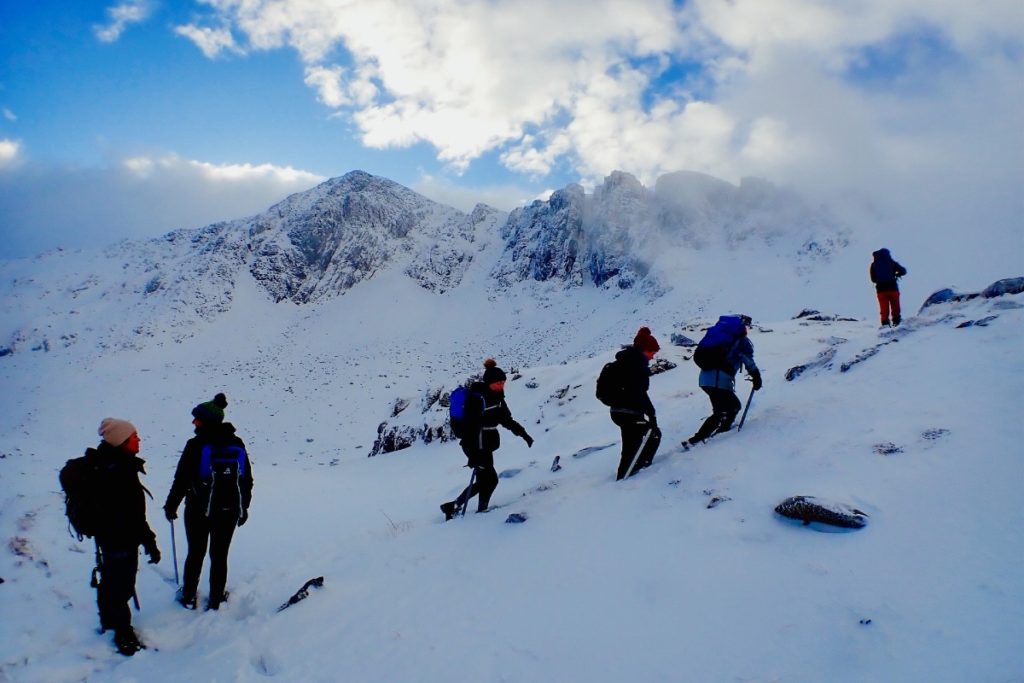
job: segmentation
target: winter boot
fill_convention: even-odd
[[[197,610],[197,599],[195,595],[187,596],[183,594],[179,593],[177,598],[177,602],[186,609],[193,610]]]
[[[228,602],[229,592],[225,590],[220,596],[215,596],[211,595],[206,606],[206,610],[219,610],[220,604]]]
[[[125,656],[132,656],[137,652],[145,647],[139,639],[132,626],[129,626],[116,630],[113,641],[119,653]]]
[[[896,327],[900,325],[902,320],[900,315],[894,315],[892,321],[892,327]]]
[[[890,323],[889,319],[882,319],[881,324],[881,328],[886,328],[890,327]]]
[[[446,502],[440,505],[440,509],[445,517],[445,521],[451,520],[455,515],[458,509],[455,502]]]

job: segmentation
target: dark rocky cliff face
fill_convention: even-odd
[[[249,272],[278,300],[289,299],[301,304],[327,296],[337,295],[386,268],[398,265],[424,288],[441,292],[457,285],[472,259],[471,246],[477,224],[500,214],[492,209],[467,214],[435,203],[394,182],[357,171],[329,181],[305,193],[292,196],[251,221],[249,230],[254,253]]]
[[[648,190],[634,176],[616,171],[588,196],[580,185],[570,185],[552,194],[550,198],[512,212],[502,232],[506,251],[492,274],[502,287],[522,280],[559,281],[568,286],[592,285],[627,289],[648,280],[652,263],[667,248],[701,249],[713,245],[731,249],[746,245],[765,246],[796,261],[825,260],[846,244],[845,230],[823,210],[806,206],[797,195],[756,179],[745,179],[738,187],[704,174],[683,172],[660,177],[654,190]]]

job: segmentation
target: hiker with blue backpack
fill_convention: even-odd
[[[494,465],[494,453],[500,446],[499,425],[525,440],[528,447],[532,447],[534,441],[522,425],[515,421],[505,401],[504,388],[507,376],[494,359],[488,358],[484,363],[485,370],[481,381],[474,382],[466,389],[457,389],[452,395],[451,415],[453,432],[460,440],[460,445],[468,460],[467,465],[473,469],[470,485],[453,501],[443,503],[440,507],[446,521],[452,519],[460,510],[464,510],[473,496],[479,495],[477,512],[487,512],[491,497],[498,484],[498,475]]]
[[[173,525],[181,499],[185,500],[184,522],[188,548],[184,568],[183,584],[177,601],[186,609],[196,609],[198,584],[205,556],[209,547],[210,565],[208,609],[216,610],[227,598],[227,557],[235,528],[246,524],[252,493],[253,481],[251,465],[243,442],[236,434],[235,426],[223,420],[227,402],[225,395],[219,392],[212,401],[199,404],[192,411],[195,434],[185,445],[164,508],[166,517]]]
[[[747,334],[753,322],[747,315],[728,315],[720,317],[716,324],[709,329],[696,348],[693,359],[701,370],[698,381],[700,387],[709,396],[712,407],[712,415],[707,418],[695,434],[683,443],[684,448],[700,443],[717,434],[729,431],[741,407],[741,403],[735,392],[735,376],[742,366],[751,376],[753,392],[762,388],[761,374],[754,361],[754,348]]]
[[[626,346],[616,353],[615,360],[604,366],[597,380],[596,397],[610,408],[610,419],[620,428],[622,440],[621,456],[616,475],[616,480],[621,480],[650,465],[660,444],[661,434],[657,424],[656,411],[649,397],[650,371],[649,364],[661,347],[647,326],[639,328],[632,345]]]

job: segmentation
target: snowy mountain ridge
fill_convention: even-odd
[[[471,270],[479,271],[472,284],[496,296],[524,283],[541,283],[549,293],[594,286],[613,293],[637,287],[642,298],[659,297],[679,287],[693,293],[702,265],[695,262],[687,273],[676,266],[681,258],[715,261],[716,255],[768,249],[757,256],[785,277],[804,278],[817,266],[825,266],[848,244],[847,231],[823,210],[809,210],[797,196],[759,181],[745,180],[739,187],[699,174],[674,174],[661,178],[652,192],[626,173],[615,172],[589,196],[577,184],[507,215],[480,204],[469,214],[435,203],[390,180],[355,171],[285,199],[258,216],[214,224],[197,230],[177,230],[159,239],[120,243],[98,253],[57,251],[29,260],[0,263],[0,353],[63,349],[88,340],[88,348],[132,348],[161,339],[181,341],[230,307],[242,279],[252,279],[271,301],[302,305],[331,300],[393,269],[438,296],[460,287]],[[42,300],[44,308],[26,304]]]

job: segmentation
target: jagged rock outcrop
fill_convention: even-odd
[[[249,270],[277,301],[289,299],[299,304],[342,293],[380,270],[398,265],[423,288],[440,293],[457,286],[473,258],[472,244],[478,224],[496,221],[502,214],[481,204],[470,215],[436,203],[392,181],[356,170],[339,178],[332,179],[311,190],[291,196],[250,221],[249,232],[253,254]]]
[[[492,275],[504,286],[523,280],[559,281],[568,286],[594,285],[628,289],[649,280],[652,265],[665,250],[714,246],[734,249],[746,244],[770,247],[780,255],[792,258],[798,271],[807,270],[814,262],[826,260],[848,244],[847,230],[823,209],[809,207],[794,193],[778,189],[765,181],[747,178],[738,187],[701,173],[681,172],[659,177],[653,193],[628,173],[616,171],[588,196],[578,184],[554,192],[549,199],[512,211],[502,232],[506,250]]]
[[[1001,296],[1024,293],[1024,277],[1002,279],[991,284],[980,292],[959,293],[950,288],[946,288],[936,291],[928,297],[919,309],[919,313],[931,306],[951,302],[967,301],[981,297],[986,298],[993,298]]]

